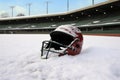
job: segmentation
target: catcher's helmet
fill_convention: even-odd
[[[80,53],[82,48],[83,41],[83,37],[81,31],[75,26],[67,25],[64,25],[60,26],[54,30],[54,31],[50,33],[51,39],[52,40],[48,40],[47,42],[47,40],[42,42],[41,55],[42,59],[43,57],[47,59],[49,56],[54,54],[55,56],[54,52],[55,54],[56,52],[58,56],[67,55],[65,54],[72,55],[76,55]]]

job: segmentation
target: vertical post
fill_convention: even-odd
[[[11,15],[13,18],[13,9],[16,7],[14,6],[10,6],[10,7],[12,11],[11,10]]]
[[[30,17],[31,13],[31,5],[33,4],[29,3],[28,6],[28,14]]]
[[[46,4],[46,14],[50,13],[49,12],[49,3],[51,2],[47,1],[45,2]]]
[[[67,0],[67,11],[69,11],[69,0]]]
[[[46,3],[46,14],[48,14],[48,0]]]
[[[94,0],[92,0],[92,5],[94,5]]]

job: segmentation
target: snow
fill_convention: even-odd
[[[0,37],[0,80],[120,80],[120,37],[114,37],[94,36],[85,36],[84,34],[84,41],[83,48],[81,54],[80,54],[76,56],[70,56],[66,55],[62,57],[52,57],[46,60],[47,59],[42,59],[40,58],[40,54],[41,44],[43,40],[49,40],[50,38],[48,34],[22,34],[1,34]]]

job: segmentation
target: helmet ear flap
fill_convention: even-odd
[[[78,44],[77,43],[75,47],[77,48],[80,48],[80,45]]]
[[[67,50],[69,56],[70,55],[76,55],[80,53],[81,52],[82,44],[82,43],[77,37]]]

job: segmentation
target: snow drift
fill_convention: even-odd
[[[80,54],[76,56],[70,56],[66,55],[62,57],[52,57],[46,60],[47,59],[42,59],[40,58],[40,54],[41,44],[43,40],[48,40],[50,39],[49,35],[45,34],[35,35],[22,35],[24,34],[16,35],[14,34],[10,35],[6,34],[4,35],[0,35],[0,80],[120,80],[120,37],[113,37],[93,36],[84,36],[84,41],[83,48],[81,54]]]

